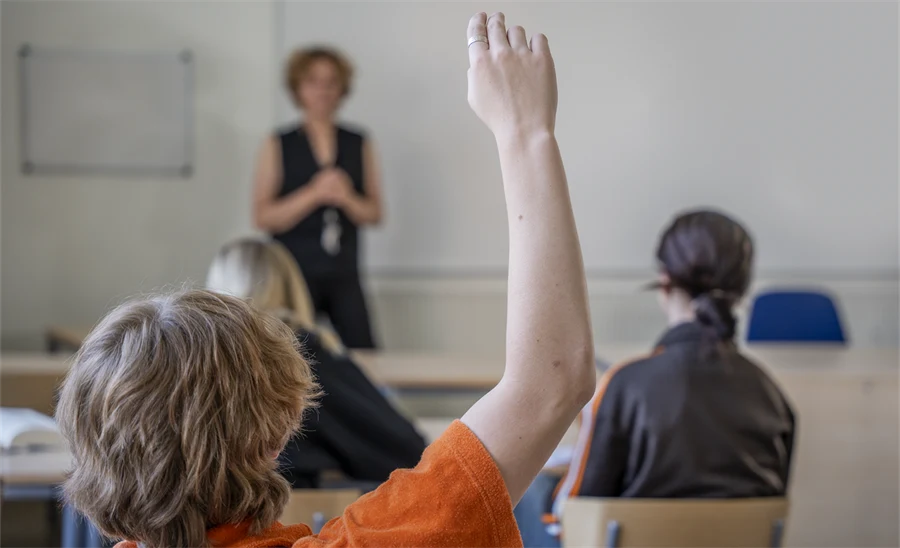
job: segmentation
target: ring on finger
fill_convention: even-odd
[[[482,42],[487,44],[488,42],[488,37],[484,35],[475,35],[468,39],[467,47],[469,47],[473,44],[477,42]]]

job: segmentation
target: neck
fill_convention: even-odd
[[[329,116],[317,116],[307,115],[304,120],[304,124],[310,131],[330,131],[334,126],[333,119]]]
[[[695,321],[696,317],[692,301],[687,294],[679,290],[674,290],[670,296],[666,312],[669,327],[673,327],[680,324]]]

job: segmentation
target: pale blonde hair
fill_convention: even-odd
[[[72,452],[74,468],[63,486],[66,499],[109,536],[136,541],[147,547],[208,547],[207,528],[251,519],[250,534],[258,533],[271,526],[280,515],[289,495],[290,485],[277,471],[276,455],[300,425],[304,411],[314,405],[318,390],[310,368],[299,352],[295,335],[287,324],[234,297],[203,290],[193,290],[125,303],[106,316],[84,341],[61,388],[55,419]]]
[[[326,349],[337,354],[343,353],[344,349],[339,337],[331,330],[317,325],[311,297],[299,267],[290,252],[276,241],[253,238],[243,238],[224,245],[216,255],[208,271],[206,285],[208,289],[223,292],[248,300],[255,306],[278,316],[295,328],[301,328],[319,337]]]

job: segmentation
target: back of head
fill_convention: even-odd
[[[251,300],[258,308],[275,313],[288,315],[291,320],[304,327],[311,327],[314,323],[314,310],[302,274],[289,253],[278,242],[249,238],[244,238],[226,244],[219,250],[210,266],[207,277],[206,288]]]
[[[671,285],[686,292],[693,300],[697,320],[711,329],[720,340],[730,340],[735,336],[736,326],[733,308],[746,292],[751,280],[753,253],[752,241],[746,230],[737,222],[724,214],[707,210],[700,210],[679,215],[665,231],[660,240],[657,252],[657,258]]]
[[[317,389],[308,365],[297,351],[295,335],[284,323],[253,308],[240,299],[211,292],[194,290],[125,303],[106,316],[85,340],[61,388],[56,418],[73,454],[73,472],[63,487],[66,498],[74,507],[89,517],[105,535],[137,541],[149,547],[207,546],[206,528],[251,519],[254,533],[270,526],[280,513],[289,495],[289,484],[277,473],[275,456],[299,425],[303,411],[311,405]]]
[[[209,268],[206,285],[208,289],[225,293],[248,300],[255,306],[278,316],[295,328],[300,328],[318,335],[327,349],[333,352],[339,352],[342,346],[338,337],[332,333],[318,329],[315,322],[315,311],[303,276],[294,258],[286,248],[276,241],[251,238],[243,238],[224,245],[218,252]]]

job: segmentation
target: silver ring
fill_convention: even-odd
[[[471,46],[473,44],[477,42],[482,42],[487,44],[488,42],[488,37],[484,35],[476,35],[471,37],[468,41],[467,48]]]

